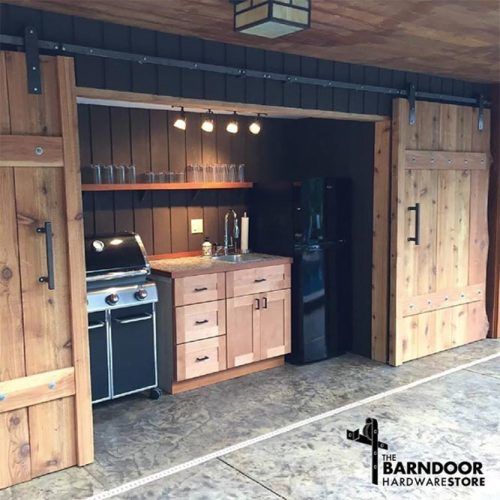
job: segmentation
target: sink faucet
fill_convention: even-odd
[[[239,229],[238,218],[236,212],[231,208],[225,215],[224,220],[224,226],[225,230],[224,235],[224,253],[227,255],[232,248],[233,253],[236,253],[237,247],[237,241],[239,237]],[[233,220],[233,233],[230,237],[229,232],[229,218],[232,214]]]

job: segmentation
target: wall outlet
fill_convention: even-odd
[[[191,219],[191,234],[198,234],[203,233],[203,219]]]

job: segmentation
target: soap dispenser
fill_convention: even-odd
[[[210,238],[207,236],[206,236],[202,245],[202,255],[206,257],[211,257],[212,255],[212,243],[210,242]]]

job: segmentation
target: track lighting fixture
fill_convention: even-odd
[[[252,121],[249,126],[249,130],[252,134],[256,135],[260,133],[261,129],[261,124],[259,119],[260,115],[260,114],[261,113],[257,114],[257,118]]]
[[[207,115],[203,121],[201,127],[202,130],[209,133],[213,132],[214,128],[214,120],[212,117],[213,113],[209,108]]]
[[[232,134],[234,134],[238,133],[239,128],[237,118],[237,114],[238,113],[234,112],[233,117],[228,123],[226,127],[226,131]]]
[[[181,111],[179,116],[177,118],[174,123],[174,127],[175,127],[181,130],[186,130],[186,118],[185,114],[184,109],[185,108],[181,107]]]

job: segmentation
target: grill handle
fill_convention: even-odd
[[[90,323],[89,322],[88,330],[91,330],[103,327],[105,326],[105,322],[100,321],[102,322]]]
[[[55,290],[54,265],[53,243],[52,222],[45,222],[43,227],[36,228],[36,232],[40,234],[45,234],[46,251],[47,271],[47,276],[42,276],[37,279],[41,283],[47,283],[49,290]]]
[[[151,314],[143,314],[139,316],[138,316],[123,318],[125,319],[115,318],[116,322],[120,324],[127,324],[151,319],[154,316]]]

